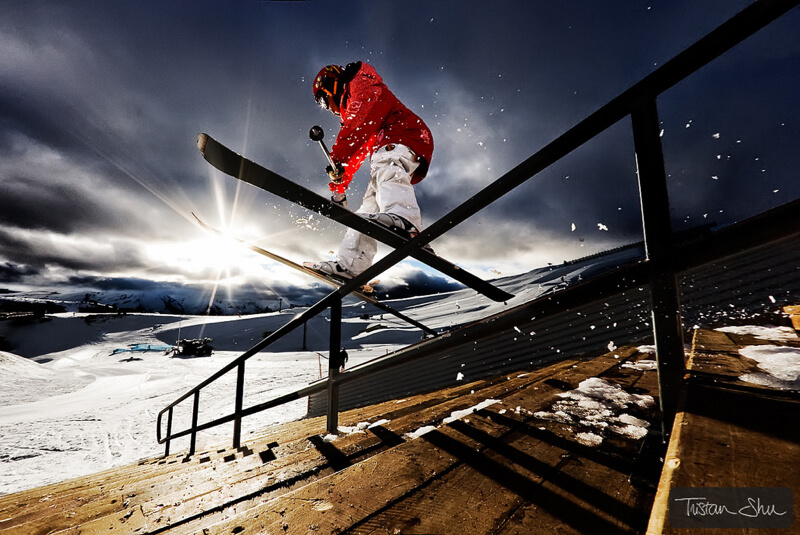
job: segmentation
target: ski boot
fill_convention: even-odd
[[[321,261],[319,262],[304,262],[303,267],[308,270],[315,272],[339,284],[346,284],[354,275],[348,270],[344,268],[336,261]],[[360,290],[362,294],[369,296],[373,298],[377,299],[377,293],[375,287],[380,281],[376,280],[361,286]]]
[[[303,262],[303,268],[313,271],[338,282],[345,283],[351,279],[354,275],[346,269],[341,266],[337,261],[321,261],[317,262]]]
[[[409,240],[417,236],[418,231],[414,225],[404,218],[391,213],[375,213],[367,215],[367,219],[387,228],[393,232],[400,235]],[[428,244],[421,247],[431,253],[434,252],[430,245]]]

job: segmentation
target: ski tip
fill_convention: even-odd
[[[205,151],[208,139],[209,136],[205,133],[202,133],[198,135],[197,142],[197,146],[201,153],[205,154]]]

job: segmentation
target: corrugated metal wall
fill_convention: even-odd
[[[340,390],[340,411],[457,384],[461,373],[463,382],[525,369],[571,356],[600,354],[607,351],[611,343],[618,346],[649,342],[652,336],[646,273],[642,262],[533,301],[431,340],[414,345],[374,362],[353,369],[342,375]],[[679,275],[685,328],[690,329],[697,324],[709,325],[720,319],[747,318],[760,315],[779,321],[773,312],[783,304],[795,303],[800,297],[800,234],[691,269]],[[324,414],[326,406],[325,394],[309,397],[309,416]],[[382,370],[367,374],[365,368],[377,363]]]
[[[682,303],[685,325],[690,328],[695,324],[714,324],[724,321],[728,323],[739,320],[752,321],[755,315],[767,320],[781,321],[773,313],[785,304],[796,304],[800,296],[800,237],[794,236],[770,243],[701,267],[689,270],[681,276]]]

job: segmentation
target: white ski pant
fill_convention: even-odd
[[[390,213],[402,217],[415,226],[418,231],[422,229],[421,215],[411,180],[413,174],[419,165],[418,157],[406,145],[396,144],[387,144],[373,153],[370,163],[370,180],[361,205],[357,214]],[[338,252],[338,260],[341,266],[356,275],[370,267],[377,252],[377,241],[350,228],[345,235]]]

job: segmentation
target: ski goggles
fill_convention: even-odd
[[[315,99],[318,105],[327,110],[331,109],[328,102],[328,97],[332,95],[324,90],[320,90],[315,96]]]
[[[325,109],[330,109],[329,98],[333,98],[338,87],[338,81],[334,81],[333,87],[333,91],[330,90],[324,87],[320,87],[320,88],[315,95],[315,99],[318,104]]]

